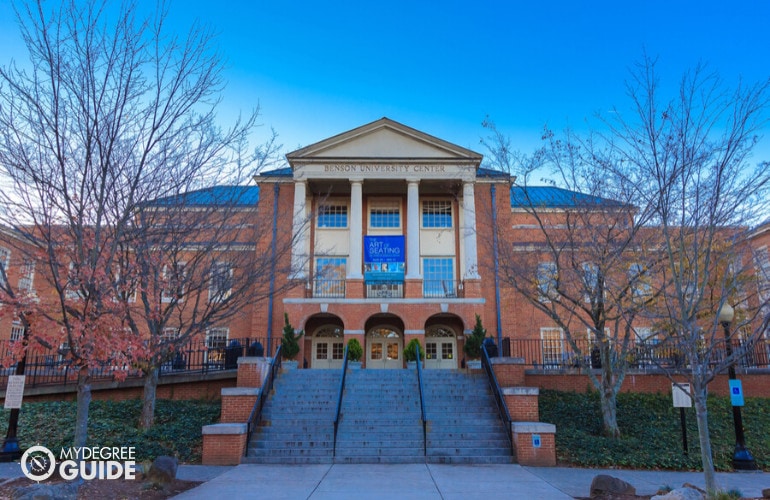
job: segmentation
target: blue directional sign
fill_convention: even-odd
[[[744,406],[744,398],[741,381],[737,379],[730,379],[729,382],[730,393],[731,403],[732,406]]]
[[[532,437],[532,444],[533,448],[540,448],[541,446],[541,436],[538,434],[533,434]]]

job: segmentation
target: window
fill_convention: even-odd
[[[763,301],[770,299],[770,256],[767,247],[757,249],[754,255],[757,283],[760,299]]]
[[[348,209],[346,205],[338,205],[328,204],[320,206],[317,222],[317,227],[322,228],[344,228],[348,227]]]
[[[35,262],[31,260],[25,259],[20,271],[18,286],[19,291],[30,295],[34,294],[34,289],[33,285],[35,266]]]
[[[537,285],[541,303],[542,302],[546,302],[557,297],[557,265],[553,262],[543,262],[538,264],[537,271]]]
[[[451,201],[423,201],[422,206],[422,224],[423,228],[452,228],[452,216]]]
[[[229,297],[232,291],[233,279],[233,270],[228,262],[213,261],[211,268],[211,273],[209,287],[209,302],[225,301]]]
[[[171,343],[175,341],[175,340],[179,338],[180,332],[178,328],[170,327],[163,328],[161,335],[161,343]]]
[[[68,279],[65,288],[65,299],[72,300],[77,300],[83,297],[81,289],[81,282],[79,276],[79,272],[76,268],[75,263],[71,261],[68,267]]]
[[[209,363],[224,363],[225,351],[229,334],[229,329],[227,328],[218,327],[209,329],[206,332],[206,348],[207,346],[206,361]]]
[[[345,297],[346,258],[342,257],[321,257],[316,259],[316,278],[314,281],[314,297]]]
[[[370,209],[370,219],[369,226],[372,228],[400,228],[401,224],[400,211],[398,202],[385,203],[383,202],[377,202],[377,204]]]
[[[563,356],[563,333],[560,328],[550,327],[541,327],[542,359],[543,367],[551,367],[558,366],[561,364]]]
[[[585,302],[591,302],[592,298],[595,301],[597,301],[600,287],[599,277],[599,269],[598,265],[588,262],[582,263],[582,269],[583,273],[582,278],[585,297]]]
[[[174,299],[181,301],[185,291],[186,271],[184,262],[180,262],[172,265],[164,265],[162,275],[164,285],[161,296],[163,302],[170,302]]]
[[[454,263],[452,258],[423,258],[423,291],[424,297],[452,297],[456,296],[454,280]]]
[[[0,247],[0,286],[4,286],[6,282],[7,273],[10,260],[10,250],[4,247]]]
[[[632,263],[629,267],[629,278],[633,295],[636,298],[645,298],[650,296],[651,292],[651,286],[647,275],[643,265],[639,263]]]
[[[20,321],[13,321],[11,329],[10,341],[17,341],[22,339],[24,332],[24,328]]]

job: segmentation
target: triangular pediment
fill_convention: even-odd
[[[472,162],[480,163],[482,155],[411,128],[387,118],[383,118],[376,121],[311,145],[288,154],[289,161],[300,160],[311,161],[315,159],[322,161],[333,159],[341,160],[352,159],[423,159]]]

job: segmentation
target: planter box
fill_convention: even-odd
[[[360,361],[348,361],[348,369],[353,370],[358,370],[362,369],[362,362]]]
[[[470,360],[466,362],[466,366],[468,369],[477,370],[481,370],[482,366],[481,365],[481,360]]]
[[[283,360],[281,364],[282,369],[285,370],[296,370],[298,367],[298,361],[295,360],[291,361]]]

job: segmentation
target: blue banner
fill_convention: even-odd
[[[405,263],[404,236],[364,236],[364,263]]]
[[[404,278],[405,263],[404,236],[364,236],[364,249],[365,279],[368,281],[402,281]]]

